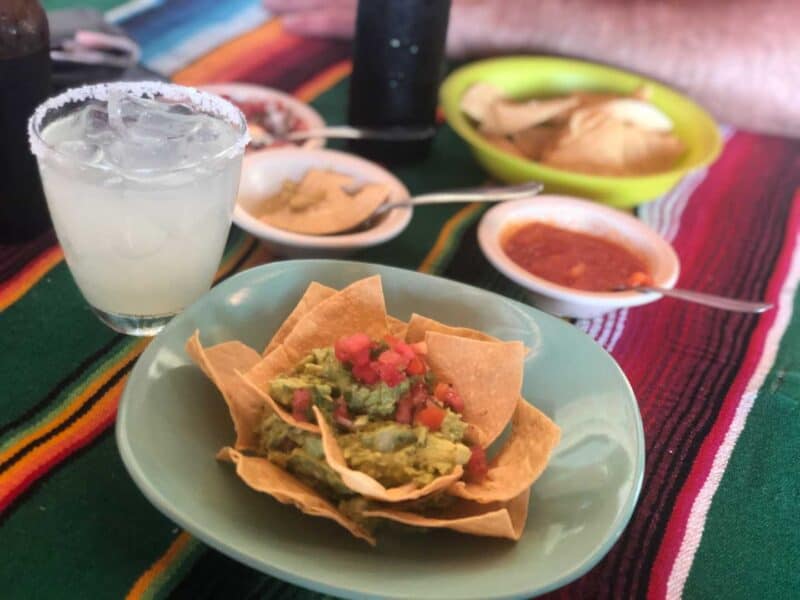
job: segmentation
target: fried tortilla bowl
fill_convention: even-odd
[[[684,96],[656,82],[631,73],[600,65],[573,60],[548,57],[520,56],[478,61],[456,70],[444,82],[440,91],[441,101],[447,122],[471,147],[476,159],[497,179],[511,183],[538,181],[544,183],[549,193],[562,192],[589,198],[618,207],[628,208],[656,198],[670,189],[687,173],[710,164],[721,151],[721,138],[714,120],[699,106]],[[657,173],[634,176],[616,176],[579,173],[569,169],[574,152],[559,154],[560,168],[549,166],[525,158],[516,146],[496,132],[508,132],[509,114],[514,119],[517,107],[509,106],[494,115],[487,133],[504,142],[503,148],[494,143],[475,127],[473,118],[496,99],[491,93],[472,99],[472,118],[462,111],[462,99],[476,83],[487,83],[502,90],[512,99],[543,99],[569,95],[575,92],[607,92],[629,96],[645,84],[650,92],[649,101],[672,121],[675,134],[686,149],[676,163],[661,170],[662,162],[653,163]],[[633,147],[650,149],[651,140],[633,139]],[[547,142],[540,139],[529,139],[520,141],[533,147]],[[564,107],[544,104],[542,114]],[[608,134],[618,136],[632,136],[631,131],[615,131]],[[656,153],[657,157],[672,155],[665,146]]]
[[[386,520],[429,529],[445,528],[469,534],[518,540],[524,528],[530,487],[542,472],[560,438],[560,430],[549,418],[520,398],[525,348],[521,342],[504,342],[471,329],[452,327],[415,314],[407,325],[386,313],[381,278],[373,275],[336,291],[313,281],[263,351],[265,356],[235,340],[204,349],[197,332],[187,341],[186,352],[218,388],[228,408],[236,434],[234,447],[221,449],[217,457],[235,464],[237,475],[252,489],[270,495],[281,503],[292,504],[307,514],[331,519],[359,538],[373,545],[375,539],[365,524]],[[368,474],[349,467],[332,425],[319,407],[313,406],[315,422],[301,421],[270,396],[269,382],[290,370],[313,349],[327,347],[354,332],[364,332],[372,339],[380,339],[392,333],[405,333],[407,341],[423,342],[425,360],[438,381],[454,384],[464,402],[462,417],[472,443],[487,449],[510,423],[511,433],[493,459],[483,481],[464,482],[462,465],[454,463],[450,473],[438,475],[425,485],[410,483],[388,488]],[[318,491],[263,456],[253,455],[259,451],[257,431],[262,420],[272,414],[291,426],[320,437],[325,461],[345,490],[369,501],[360,518],[350,517]],[[408,510],[408,502],[436,497],[452,499],[439,509]]]
[[[356,537],[365,541],[371,545],[375,544],[375,538],[360,525],[337,510],[335,506],[323,498],[320,494],[265,458],[244,455],[234,449],[226,447],[220,450],[217,456],[219,460],[230,462],[236,465],[236,473],[251,489],[268,494],[280,502],[286,504],[292,504],[308,515],[331,519],[349,531]]]
[[[475,536],[504,538],[516,541],[521,537],[527,519],[530,491],[527,489],[507,503],[495,503],[491,505],[481,505],[465,501],[455,504],[440,516],[426,515],[384,507],[366,511],[365,516],[386,519],[414,527],[422,527],[430,529],[450,529]]]
[[[187,341],[185,349],[192,360],[216,386],[224,398],[231,416],[236,434],[235,448],[253,450],[256,446],[254,423],[262,417],[264,400],[258,393],[249,389],[246,382],[241,379],[239,373],[255,367],[260,361],[258,354],[252,349],[238,341],[226,342],[206,349],[200,344],[199,331]]]

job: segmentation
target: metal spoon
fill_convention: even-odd
[[[377,206],[375,210],[362,220],[343,231],[331,231],[327,234],[343,233],[345,231],[361,230],[369,227],[376,218],[392,209],[427,204],[434,204],[468,202],[500,202],[531,197],[542,191],[543,185],[537,182],[531,182],[512,186],[504,186],[461,189],[420,195],[391,202],[385,202]],[[357,193],[361,186],[357,183],[356,186],[348,186],[341,189],[352,196]]]
[[[531,182],[512,186],[507,186],[476,188],[456,190],[419,195],[402,200],[381,204],[368,218],[373,218],[395,208],[420,205],[462,202],[500,202],[531,197],[536,195],[542,191],[543,185],[537,182]]]
[[[318,138],[341,139],[371,139],[392,142],[424,140],[433,137],[436,132],[435,127],[403,127],[380,129],[364,128],[348,126],[329,126],[320,128],[271,134],[265,133],[254,136],[250,143],[255,147],[268,146],[278,141],[297,142]]]
[[[638,285],[640,286],[622,286],[615,288],[615,291],[624,291],[653,292],[666,296],[724,310],[747,313],[761,313],[773,308],[773,304],[769,303],[740,300],[712,294],[683,289],[665,288],[654,286]]]

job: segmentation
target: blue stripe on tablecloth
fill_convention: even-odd
[[[216,22],[200,30],[194,35],[174,46],[167,52],[161,53],[148,62],[148,67],[164,75],[169,76],[221,45],[259,26],[269,18],[268,14],[260,4],[255,4],[240,11],[233,17],[227,20]]]
[[[139,43],[142,49],[142,61],[147,65],[208,28],[236,18],[241,11],[250,9],[260,4],[259,0],[169,0],[122,20],[118,23]]]
[[[165,0],[130,0],[126,2],[106,11],[105,16],[106,20],[115,24],[123,22],[138,14],[148,11],[159,5],[163,4]]]

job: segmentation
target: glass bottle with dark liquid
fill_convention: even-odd
[[[30,150],[27,134],[28,120],[34,110],[50,94],[49,31],[45,12],[37,0],[0,0],[0,131],[2,135],[0,139],[0,243],[19,241],[31,238],[49,227],[50,222],[35,159]]]
[[[444,69],[444,52],[451,0],[360,0],[358,5],[353,70],[350,85],[348,120],[351,125],[375,128],[386,128],[400,126],[434,126],[439,86]],[[356,152],[382,162],[405,163],[423,159],[429,152],[432,139],[407,142],[389,142],[354,140],[350,147]]]

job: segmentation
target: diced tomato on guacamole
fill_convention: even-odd
[[[443,383],[437,383],[434,392],[434,396],[444,405],[459,413],[463,412],[464,408],[464,402],[453,387],[452,385]]]
[[[292,415],[296,420],[305,422],[309,421],[309,419],[311,408],[311,391],[307,388],[298,388],[293,391],[292,396]]]
[[[349,466],[367,473],[386,486],[404,485],[412,482],[422,487],[437,477],[451,473],[457,465],[463,465],[471,481],[477,481],[485,475],[485,453],[480,463],[481,449],[471,449],[463,442],[467,426],[461,417],[465,405],[453,385],[436,381],[422,354],[415,347],[393,337],[375,341],[361,332],[340,338],[332,347],[315,349],[300,361],[294,369],[270,381],[269,392],[273,399],[301,422],[314,421],[311,406],[317,406],[334,428],[337,441]],[[264,451],[311,485],[339,499],[344,498],[337,475],[330,470],[312,442],[307,440],[315,435],[285,425],[270,416],[264,422],[260,431]]]
[[[445,416],[445,410],[433,404],[428,404],[417,412],[415,415],[415,423],[423,426],[432,431],[439,431]]]

